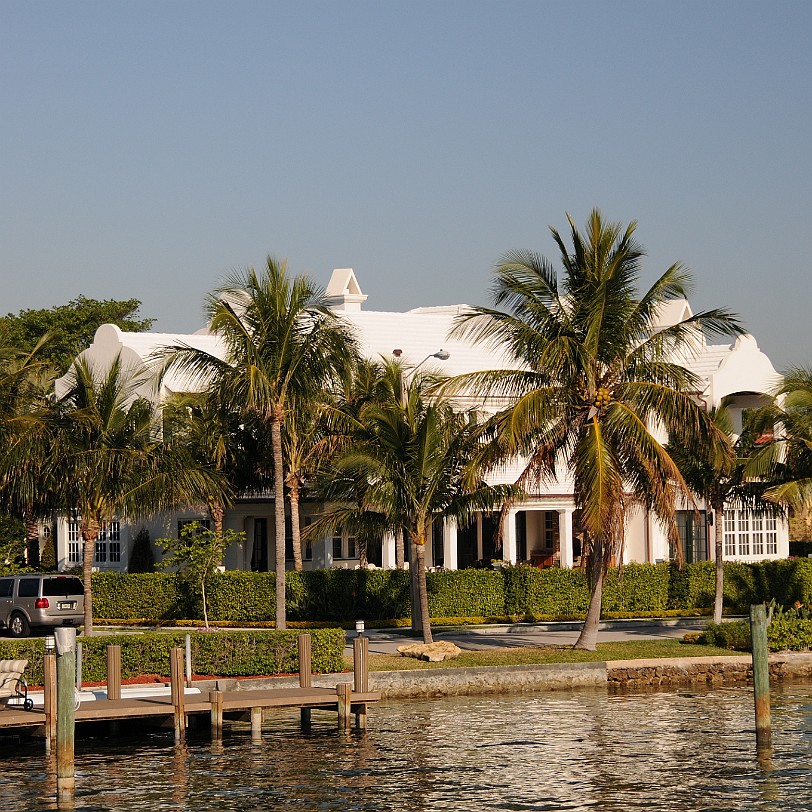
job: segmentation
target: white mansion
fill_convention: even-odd
[[[437,523],[427,553],[427,565],[455,570],[495,558],[541,566],[572,567],[581,556],[571,482],[563,471],[557,482],[547,484],[510,509],[502,536],[502,550],[495,550],[495,516],[481,515],[470,527],[458,528],[453,522]],[[455,316],[467,309],[464,305],[419,308],[405,312],[380,312],[363,309],[365,300],[352,269],[335,269],[327,288],[334,310],[355,326],[362,351],[369,358],[390,357],[396,349],[411,368],[426,362],[450,376],[479,370],[505,367],[508,361],[492,348],[449,336]],[[777,373],[752,336],[745,335],[732,344],[710,345],[704,342],[684,363],[701,378],[703,387],[696,396],[710,408],[727,396],[740,432],[742,411],[762,405],[778,381]],[[119,353],[126,368],[143,369],[152,353],[163,347],[182,344],[222,355],[220,340],[203,329],[195,334],[126,333],[109,324],[98,328],[91,346],[81,354],[96,367],[106,367]],[[229,569],[266,570],[273,567],[275,541],[272,499],[242,498],[226,513],[225,526],[246,533],[246,544],[230,548],[225,564]],[[724,531],[724,558],[743,562],[788,556],[788,528],[783,520],[752,514],[731,504],[726,512]],[[125,571],[133,539],[143,525],[153,539],[177,534],[185,521],[206,519],[205,511],[189,509],[139,522],[116,521],[107,526],[96,543],[96,566],[101,570]],[[640,510],[628,517],[624,561],[655,562],[669,559],[668,543],[662,527],[653,517]],[[345,534],[314,541],[306,555],[306,568],[353,567],[358,564],[355,540]],[[686,561],[704,560],[713,556],[705,514],[685,507],[677,516]],[[57,559],[61,568],[74,566],[82,561],[78,525],[63,518],[57,524]],[[153,399],[190,388],[183,375],[169,373],[157,393],[153,384],[144,384],[141,394]],[[692,314],[687,300],[675,300],[659,314],[662,326],[675,323]],[[369,551],[369,560],[377,566],[395,566],[394,538],[388,538],[377,548]],[[491,481],[513,482],[522,468],[519,461],[490,477]],[[302,503],[302,526],[322,507],[316,503]],[[485,413],[496,408],[485,399],[475,407]]]

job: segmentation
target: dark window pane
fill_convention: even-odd
[[[33,578],[25,578],[19,580],[18,593],[18,597],[34,597],[38,596],[39,584],[39,579]]]
[[[56,577],[43,580],[43,596],[75,596],[82,595],[84,591],[82,582],[78,578],[70,577]]]

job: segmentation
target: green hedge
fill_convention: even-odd
[[[293,673],[298,671],[298,631],[273,631],[223,631],[190,633],[193,669],[195,674],[223,676],[245,676]],[[121,646],[122,678],[126,679],[143,674],[158,674],[169,677],[169,653],[171,648],[185,646],[185,632],[97,636],[81,639],[83,652],[83,682],[106,682],[106,646],[114,644]],[[320,629],[308,631],[312,638],[312,666],[315,673],[328,673],[343,670],[345,637],[343,629]],[[44,640],[35,638],[19,640],[0,640],[0,659],[29,659],[26,677],[30,684],[41,684],[43,679]]]
[[[590,594],[585,572],[555,568],[541,570],[520,565],[500,571],[472,570],[427,573],[427,586],[431,617],[514,616],[577,616],[587,612]],[[372,622],[406,618],[411,614],[408,571],[332,569],[286,573],[286,602],[290,621],[341,623],[361,618]],[[630,564],[606,574],[603,598],[603,612],[657,612],[706,608],[714,603],[715,568],[713,562],[701,562],[678,569],[674,564]],[[196,586],[167,573],[129,575],[94,573],[94,616],[103,619],[150,618],[164,620],[200,618],[202,613]],[[797,602],[812,606],[812,559],[791,559],[753,564],[729,563],[725,565],[725,607],[736,613],[746,612],[750,604],[775,599],[779,605],[789,606]],[[273,621],[275,600],[274,574],[231,571],[213,576],[208,587],[210,619],[248,623]]]

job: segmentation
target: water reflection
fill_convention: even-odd
[[[368,730],[341,736],[335,729],[335,714],[314,715],[311,733],[300,732],[298,711],[267,720],[260,741],[252,740],[248,724],[226,730],[222,743],[210,743],[205,732],[190,735],[186,743],[176,745],[170,734],[146,734],[137,739],[77,741],[77,810],[83,812],[161,810],[325,810],[409,810],[537,810],[674,811],[753,809],[768,811],[812,809],[812,688],[790,686],[773,696],[773,750],[755,751],[752,694],[745,689],[693,692],[608,695],[588,692],[387,703],[371,708]],[[0,809],[5,811],[55,809],[53,761],[44,755],[42,744],[0,744]]]

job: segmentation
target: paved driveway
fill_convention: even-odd
[[[435,640],[446,640],[456,643],[461,649],[474,650],[528,646],[555,645],[572,645],[577,639],[582,623],[562,622],[557,623],[521,624],[436,630],[433,635]],[[689,618],[661,620],[615,620],[601,622],[597,642],[675,638],[681,638],[687,631],[697,631],[703,629],[707,622],[707,618]],[[395,653],[398,646],[417,640],[396,630],[373,630],[366,631],[369,642],[369,653]],[[348,655],[352,650],[353,632],[348,632]]]

